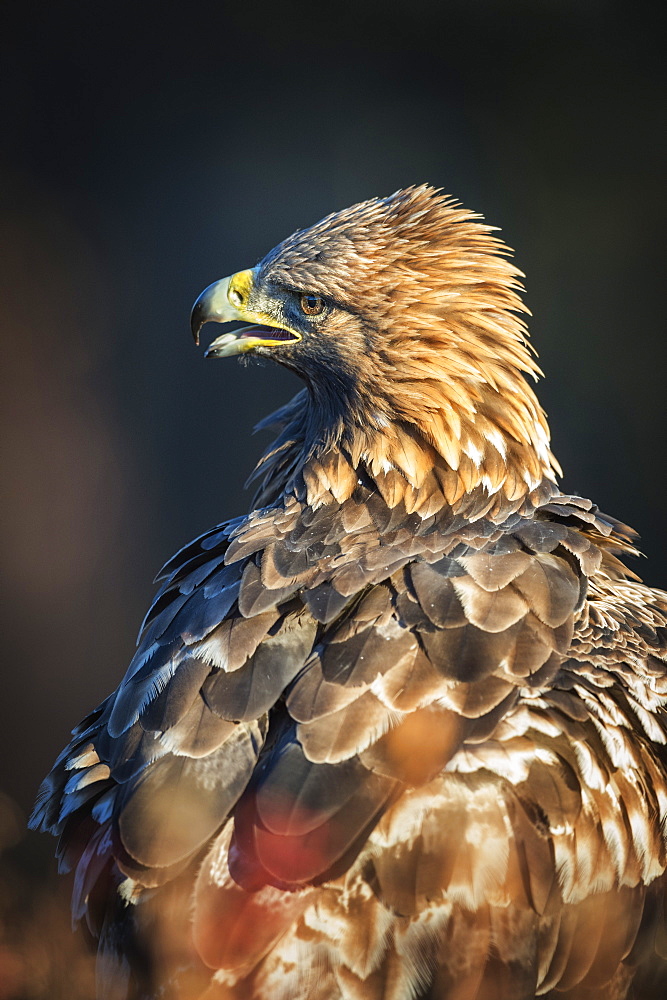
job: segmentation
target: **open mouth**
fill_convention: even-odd
[[[235,333],[241,340],[250,337],[256,337],[263,340],[286,342],[296,342],[301,339],[298,335],[287,330],[274,327],[258,325],[245,327]]]
[[[211,343],[205,352],[205,357],[224,357],[237,354],[245,353],[257,347],[267,347],[278,346],[285,343],[296,343],[302,339],[299,334],[283,329],[266,325],[253,324],[230,333],[223,334]]]

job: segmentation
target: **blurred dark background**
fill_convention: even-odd
[[[253,423],[299,388],[295,379],[275,366],[239,368],[235,362],[205,362],[190,340],[187,314],[196,295],[212,280],[254,263],[285,234],[349,203],[425,180],[445,188],[501,229],[527,279],[532,334],[548,379],[540,386],[568,489],[582,493],[639,530],[648,557],[638,569],[649,583],[667,585],[664,503],[665,425],[663,305],[665,59],[661,34],[647,7],[590,0],[413,0],[402,3],[342,0],[333,5],[120,0],[5,3],[2,7],[2,125],[0,136],[3,505],[2,685],[0,846],[5,845],[5,974],[0,970],[0,998],[58,996],[45,963],[38,984],[26,973],[18,938],[30,922],[26,900],[48,877],[53,844],[46,838],[21,836],[22,815],[72,726],[116,685],[131,655],[135,633],[153,591],[151,578],[168,555],[201,531],[247,507],[243,484],[263,444],[250,436]]]

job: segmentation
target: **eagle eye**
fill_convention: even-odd
[[[323,298],[317,295],[304,293],[300,295],[299,300],[300,308],[305,315],[312,316],[316,316],[322,314],[325,309],[325,303]]]

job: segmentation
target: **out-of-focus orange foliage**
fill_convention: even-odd
[[[405,717],[402,723],[389,731],[384,738],[387,755],[395,766],[399,765],[406,784],[419,785],[441,770],[457,746],[461,730],[460,717],[454,712],[443,709],[433,710],[427,708],[415,711]]]
[[[95,994],[94,977],[94,958],[81,935],[72,933],[69,911],[69,887],[64,879],[37,882],[12,861],[8,853],[23,838],[24,818],[12,800],[0,791],[0,1000],[92,1000]]]

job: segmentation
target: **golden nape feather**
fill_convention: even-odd
[[[161,571],[162,586],[143,624],[136,655],[118,689],[81,723],[41,788],[32,823],[58,835],[61,867],[73,872],[73,915],[98,941],[98,1000],[533,1000],[643,1000],[667,996],[665,901],[667,854],[667,594],[644,587],[622,560],[635,553],[633,532],[583,498],[561,493],[546,420],[528,380],[540,374],[528,348],[518,272],[488,225],[424,185],[345,209],[284,240],[256,266],[215,283],[200,296],[192,313],[195,338],[206,321],[245,323],[210,343],[208,357],[267,356],[302,376],[305,388],[266,423],[282,428],[255,471],[259,489],[251,513],[217,526],[180,551]]]

